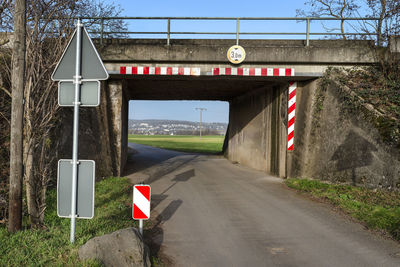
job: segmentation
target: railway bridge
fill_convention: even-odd
[[[229,124],[224,144],[224,154],[229,160],[282,177],[334,177],[355,182],[359,178],[366,183],[390,187],[397,183],[400,170],[390,166],[399,166],[395,153],[378,143],[379,133],[370,130],[373,126],[357,122],[352,118],[342,119],[338,89],[332,88],[321,94],[318,80],[329,67],[344,67],[365,66],[377,63],[377,50],[373,41],[327,39],[323,40],[311,40],[311,35],[338,35],[338,33],[310,33],[310,22],[314,20],[338,20],[334,18],[132,18],[121,19],[136,20],[166,20],[167,32],[124,32],[111,38],[113,32],[106,32],[106,20],[117,20],[122,18],[85,18],[101,22],[94,42],[110,76],[101,86],[101,103],[99,107],[82,109],[80,132],[80,158],[96,159],[97,176],[123,175],[128,156],[128,100],[217,100],[229,102]],[[281,40],[239,39],[244,35],[280,35],[284,33],[242,32],[238,28],[242,21],[255,21],[288,20],[306,22],[306,32],[286,33],[292,35],[304,35],[306,40]],[[175,27],[182,27],[188,20],[201,21],[235,21],[237,32],[187,32],[171,31]],[[245,60],[238,65],[228,61],[227,50],[240,42],[245,51]],[[193,34],[210,35],[235,35],[237,39],[171,39],[172,36]],[[71,139],[64,135],[60,157],[68,158],[71,153]],[[65,108],[62,132],[71,132],[72,112]],[[387,56],[400,55],[400,41],[393,39],[389,48],[385,50]],[[130,34],[166,35],[167,39],[155,39],[153,35],[146,39],[129,39]],[[350,162],[351,172],[337,161],[338,155]],[[313,132],[316,116],[323,122],[317,135]],[[324,109],[316,114],[315,105],[319,100]],[[374,20],[374,18],[346,18],[346,20]],[[360,160],[359,155],[368,155],[368,161]],[[360,33],[346,33],[346,35],[360,35]]]
[[[167,44],[162,39],[103,39],[101,45],[99,40],[95,40],[99,53],[110,75],[110,79],[102,83],[100,107],[84,110],[81,129],[81,144],[85,144],[80,157],[94,158],[100,163],[97,171],[100,176],[122,175],[127,158],[128,128],[128,100],[215,100],[228,101],[230,105],[229,125],[224,146],[225,156],[232,161],[282,177],[294,175],[299,167],[305,155],[311,120],[309,113],[319,78],[328,67],[348,67],[375,64],[371,41],[311,40],[307,47],[304,40],[241,40],[240,44],[246,51],[245,61],[238,65],[231,64],[227,58],[228,48],[235,44],[234,40],[177,39]],[[288,112],[288,98],[290,85],[296,88],[295,99],[295,123],[289,135],[293,135],[294,129],[293,150],[288,150]],[[70,124],[66,123],[64,127],[67,132]]]

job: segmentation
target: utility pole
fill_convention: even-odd
[[[208,110],[205,108],[197,108],[195,109],[200,111],[200,139],[202,136],[202,112]]]
[[[9,210],[9,217],[8,228],[9,232],[15,232],[22,229],[22,192],[23,170],[23,99],[24,81],[25,61],[26,39],[26,0],[15,0],[14,27],[14,41],[12,61],[12,99],[11,122],[10,156]]]

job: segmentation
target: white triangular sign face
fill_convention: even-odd
[[[109,76],[98,53],[87,32],[83,26],[82,29],[82,39],[81,71],[81,75],[82,79],[101,80],[106,80]],[[63,80],[72,80],[75,75],[76,56],[77,38],[77,30],[75,30],[70,41],[54,71],[52,75],[52,80],[56,81]]]

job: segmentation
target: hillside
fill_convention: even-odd
[[[200,128],[199,122],[186,121],[174,120],[157,120],[129,120],[129,133],[132,134],[157,135],[198,135]],[[210,123],[202,122],[202,133],[206,135],[223,135],[226,133],[227,125],[226,123]]]

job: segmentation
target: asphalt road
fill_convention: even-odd
[[[331,206],[310,200],[285,187],[281,179],[231,163],[222,157],[174,152],[135,144],[129,144],[136,152],[131,157],[131,162],[127,173],[133,183],[144,181],[152,186],[152,209],[151,214],[153,225],[151,232],[156,246],[152,248],[160,251],[160,255],[164,255],[171,261],[166,265],[177,266],[327,266],[400,266],[400,244],[368,231],[361,225],[333,210]]]

